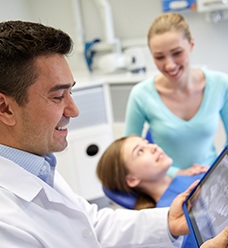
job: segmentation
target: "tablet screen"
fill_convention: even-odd
[[[194,191],[190,195],[185,204],[185,213],[186,211],[186,203],[190,205],[191,209],[188,213],[188,217],[186,216],[191,229],[193,232],[197,242],[198,246],[207,240],[215,236],[228,226],[228,153],[228,149],[224,149],[224,150],[200,182]]]

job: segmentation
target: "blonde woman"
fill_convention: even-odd
[[[188,24],[180,14],[174,13],[165,13],[156,18],[149,29],[148,34],[148,45],[159,73],[152,77],[134,86],[129,97],[126,114],[126,135],[135,134],[141,136],[145,121],[149,123],[154,142],[160,146],[173,159],[173,163],[167,173],[172,177],[179,175],[191,175],[191,168],[194,164],[205,165],[211,164],[217,156],[214,144],[214,140],[220,118],[222,119],[227,135],[228,131],[228,76],[224,73],[213,71],[203,68],[196,68],[191,66],[190,58],[195,42],[190,32]]]

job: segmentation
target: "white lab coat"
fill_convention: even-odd
[[[0,157],[0,247],[5,248],[34,248],[38,247],[53,248],[92,248],[103,247],[130,248],[149,247],[164,248],[173,247],[167,231],[167,208],[161,209],[152,209],[140,211],[126,210],[120,209],[116,211],[108,208],[98,211],[95,204],[91,205],[81,197],[73,193],[61,176],[56,172],[54,189],[35,176],[20,167],[11,161]],[[176,241],[176,247],[180,247],[179,244],[182,240]]]

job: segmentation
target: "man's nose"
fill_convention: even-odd
[[[69,100],[65,109],[65,116],[71,117],[73,118],[78,116],[79,114],[79,110],[72,97],[69,97]]]

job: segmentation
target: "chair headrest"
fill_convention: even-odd
[[[134,209],[135,204],[136,202],[137,196],[132,194],[128,194],[121,192],[117,190],[110,190],[103,186],[102,187],[102,188],[106,196],[112,200],[114,202],[118,204],[123,207],[130,209]]]

